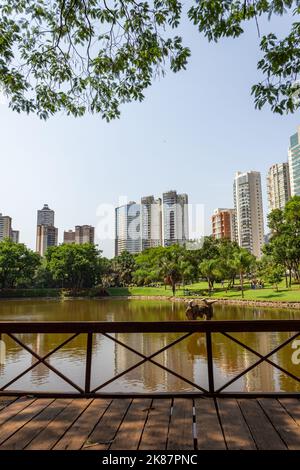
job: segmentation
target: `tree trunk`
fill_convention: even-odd
[[[176,290],[176,283],[172,281],[172,288],[173,296],[175,296]]]
[[[241,288],[242,298],[244,298],[244,294],[243,283],[243,275],[244,274],[240,273],[240,284]]]

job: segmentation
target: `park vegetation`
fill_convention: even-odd
[[[282,114],[295,111],[300,105],[299,95],[300,85],[297,79],[300,69],[299,53],[300,35],[300,24],[297,20],[300,10],[300,0],[192,0],[187,3],[177,0],[159,0],[138,2],[134,0],[36,0],[2,0],[0,4],[0,90],[6,95],[10,107],[18,112],[34,113],[43,119],[63,110],[69,115],[81,116],[87,112],[98,113],[108,121],[120,116],[120,107],[123,103],[143,100],[145,91],[157,77],[163,76],[168,69],[178,73],[186,68],[191,52],[185,43],[185,37],[180,35],[187,27],[194,28],[208,41],[220,42],[224,37],[238,39],[244,32],[249,21],[258,29],[256,35],[261,54],[257,67],[262,77],[261,81],[253,85],[252,91],[256,107],[261,108],[267,104],[273,112]],[[291,21],[284,37],[277,37],[272,27],[283,15]],[[267,33],[263,35],[263,27],[268,21]]]
[[[210,236],[205,237],[201,248],[191,249],[177,245],[149,248],[135,255],[125,251],[113,259],[104,258],[97,246],[89,244],[65,244],[48,248],[44,259],[29,249],[23,244],[17,244],[8,239],[0,242],[0,289],[63,289],[81,293],[83,289],[99,288],[101,293],[110,288],[125,288],[130,286],[171,288],[172,294],[176,295],[176,289],[202,281],[206,282],[208,295],[214,294],[215,283],[222,283],[222,288],[226,292],[237,288],[244,297],[244,282],[250,280],[254,286],[259,280],[261,286],[266,282],[277,291],[284,278],[286,287],[291,287],[293,283],[300,284],[300,196],[293,196],[282,211],[277,209],[269,213],[268,222],[271,231],[270,240],[263,248],[263,256],[258,260],[244,248],[239,247],[237,243],[226,239],[215,239]]]

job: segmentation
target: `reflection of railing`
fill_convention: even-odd
[[[32,394],[32,391],[21,391],[11,389],[14,383],[39,364],[43,364],[77,391],[71,393],[45,392],[36,392],[35,395],[48,396],[120,396],[124,397],[129,395],[148,396],[152,393],[131,394],[107,393],[100,391],[105,387],[129,372],[147,362],[164,370],[195,388],[197,392],[173,393],[155,393],[155,396],[186,395],[231,396],[250,395],[257,396],[281,395],[290,396],[300,396],[298,392],[275,392],[269,393],[265,391],[257,392],[223,392],[226,388],[259,365],[265,363],[271,365],[294,380],[295,382],[300,383],[300,364],[298,377],[269,358],[300,335],[300,320],[246,320],[244,321],[200,321],[132,322],[0,322],[0,336],[5,334],[32,355],[37,360],[32,365],[7,382],[4,386],[0,387],[0,395],[19,395]],[[208,390],[199,384],[195,383],[156,361],[155,357],[195,333],[204,333],[206,340]],[[105,382],[93,388],[91,386],[93,335],[99,333],[140,357],[138,362]],[[216,390],[214,383],[213,334],[219,333],[258,357],[258,360]],[[80,334],[86,334],[85,384],[83,388],[74,382],[48,362],[49,357],[66,345]],[[180,337],[148,356],[112,336],[115,333],[184,333]],[[231,334],[244,332],[287,332],[290,336],[267,354],[263,355],[236,338]],[[40,356],[15,335],[20,333],[33,334],[70,334],[71,336],[45,355]]]

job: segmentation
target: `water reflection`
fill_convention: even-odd
[[[98,320],[107,321],[148,321],[185,320],[185,305],[178,303],[171,304],[167,301],[78,300],[72,301],[0,301],[0,319],[15,321],[55,321],[59,320],[70,321]],[[153,358],[159,363],[172,370],[189,381],[207,388],[206,351],[204,335],[196,333]],[[105,391],[182,391],[193,390],[192,386],[179,378],[152,364],[145,363],[105,387]],[[93,351],[92,388],[104,383],[140,361],[141,357],[98,333],[94,338]],[[213,348],[215,371],[215,386],[220,387],[259,359],[256,355],[244,349],[221,334],[213,334]],[[229,386],[227,390],[264,391],[300,391],[300,386],[290,377],[265,362]],[[49,357],[49,363],[82,387],[84,382],[86,335],[80,335]],[[217,303],[214,307],[214,319],[300,319],[300,311],[281,309],[269,309],[218,305]],[[72,387],[45,366],[41,363],[12,385],[10,389],[73,391]],[[5,335],[1,335],[6,344],[6,363],[0,366],[0,386],[2,386],[38,360]],[[144,355],[148,356],[180,337],[178,333],[168,334],[157,333],[135,334],[122,334],[113,335],[117,340],[130,346]],[[291,336],[291,333],[240,333],[232,335],[253,349],[264,355]],[[63,334],[22,334],[17,337],[40,356],[47,354],[70,336]],[[292,348],[290,343],[269,358],[298,377],[300,366],[291,363]]]

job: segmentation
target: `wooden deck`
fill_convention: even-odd
[[[0,397],[0,450],[51,450],[192,450],[257,449],[300,450],[300,400],[296,398],[221,398],[215,400],[211,398],[113,398],[76,399],[62,398],[36,398],[28,396],[18,398]]]

